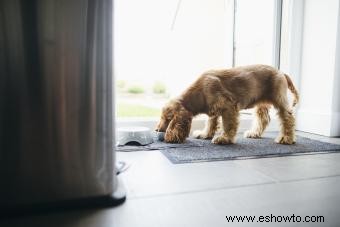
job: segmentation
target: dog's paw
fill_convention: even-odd
[[[275,142],[279,144],[283,144],[290,145],[295,143],[296,141],[294,137],[293,136],[282,135],[278,136],[275,140]]]
[[[186,139],[178,136],[175,136],[171,134],[167,133],[165,133],[164,138],[164,142],[169,143],[176,144],[180,143],[184,143],[185,140]]]
[[[213,136],[209,135],[203,131],[199,130],[195,130],[193,133],[193,137],[197,139],[212,139]]]
[[[185,140],[181,140],[176,138],[167,138],[165,136],[163,141],[167,143],[176,144],[184,143]]]
[[[235,142],[235,138],[231,138],[224,136],[217,136],[219,137],[215,137],[212,141],[212,143],[221,145],[228,144],[234,144]]]
[[[261,138],[261,133],[255,131],[249,130],[248,130],[244,132],[244,138]]]

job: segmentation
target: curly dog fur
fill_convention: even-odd
[[[162,113],[160,121],[157,126],[156,131],[165,132],[164,140],[169,143],[183,143],[189,135],[193,117],[203,113],[209,116],[205,129],[201,131],[194,131],[194,137],[204,139],[211,139],[214,144],[226,144],[235,143],[236,134],[239,123],[239,110],[255,107],[255,117],[252,128],[245,132],[244,136],[250,138],[260,138],[270,121],[269,109],[272,105],[276,108],[281,124],[280,134],[275,141],[282,144],[291,144],[295,143],[295,119],[288,103],[287,92],[287,88],[291,91],[294,97],[293,106],[297,104],[299,96],[289,76],[270,66],[264,65],[252,65],[248,66],[238,67],[222,70],[212,70],[204,73],[188,88],[177,98],[171,101],[162,109]],[[218,120],[221,115],[222,121],[222,135],[215,137],[214,136],[218,126]]]

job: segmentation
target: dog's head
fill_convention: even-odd
[[[180,102],[176,100],[172,100],[167,104],[163,107],[162,111],[161,118],[156,128],[156,131],[161,132],[165,132],[164,141],[170,143],[183,143],[189,135],[193,116],[191,112],[187,111]]]

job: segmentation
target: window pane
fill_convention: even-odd
[[[114,35],[114,61],[117,90],[116,99],[117,103],[118,117],[137,116],[158,116],[160,107],[170,98],[178,95],[203,72],[210,69],[231,67],[231,55],[232,19],[231,0],[130,0],[115,0]]]
[[[275,1],[271,0],[236,0],[235,25],[235,37],[234,44],[235,50],[234,57],[235,66],[254,64],[266,64],[273,65],[274,26],[274,5]]]

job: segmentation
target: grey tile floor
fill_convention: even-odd
[[[0,224],[4,226],[86,226],[151,227],[164,227],[185,226],[192,227],[247,226],[340,226],[340,153],[307,155],[257,159],[179,164],[174,165],[158,151],[141,151],[137,152],[122,152],[117,154],[117,159],[127,161],[131,167],[121,175],[127,189],[127,201],[120,207],[96,210],[76,211],[15,219]],[[305,216],[323,216],[325,221],[321,223],[291,222],[262,223],[256,222],[232,223],[227,221],[226,216],[240,215],[271,216],[289,216],[293,215],[302,217],[302,222]],[[298,134],[314,139],[340,144],[340,138],[330,138],[299,132]]]

